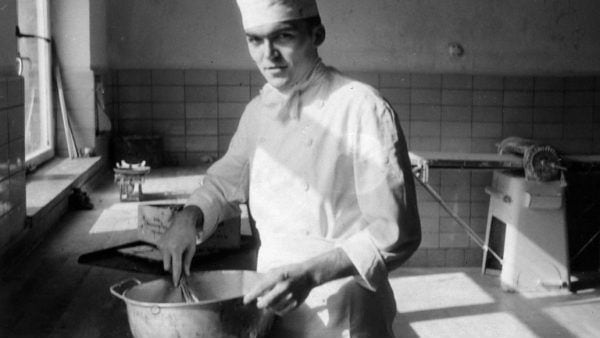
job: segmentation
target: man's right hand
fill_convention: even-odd
[[[168,229],[161,237],[157,243],[157,245],[161,252],[163,257],[163,264],[165,271],[171,271],[174,285],[178,286],[183,267],[184,273],[189,276],[191,263],[196,249],[196,236],[198,231],[195,224],[203,224],[203,214],[200,208],[193,206],[187,206],[176,214],[172,223]]]

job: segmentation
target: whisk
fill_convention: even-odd
[[[183,275],[180,279],[179,286],[179,288],[185,301],[185,303],[195,303],[199,302],[199,300],[193,292],[189,286],[187,282],[187,278]]]

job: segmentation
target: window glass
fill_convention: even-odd
[[[35,166],[54,155],[54,146],[51,86],[52,82],[51,61],[51,49],[48,4],[48,0],[18,0],[18,44],[21,75],[24,79],[25,90],[24,97],[25,139],[26,163],[30,166]]]

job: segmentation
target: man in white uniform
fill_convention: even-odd
[[[259,94],[247,105],[227,153],[209,169],[201,187],[195,191],[159,244],[164,260],[164,268],[171,271],[176,284],[182,271],[188,274],[198,235],[201,241],[211,235],[219,221],[238,215],[240,203],[247,203],[261,238],[257,270],[265,273],[262,283],[244,297],[247,304],[257,299],[256,306],[269,309],[280,316],[273,326],[273,337],[393,337],[392,324],[396,311],[394,297],[387,278],[388,272],[405,262],[419,246],[421,234],[413,180],[405,140],[393,110],[374,88],[346,77],[321,62],[317,50],[325,35],[315,0],[238,0],[250,54],[267,82]]]

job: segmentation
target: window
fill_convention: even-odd
[[[19,67],[24,80],[25,90],[24,94],[25,106],[25,159],[28,167],[34,167],[54,156],[54,124],[52,102],[52,93],[51,48],[48,0],[18,0],[18,26],[17,31],[18,37]]]

